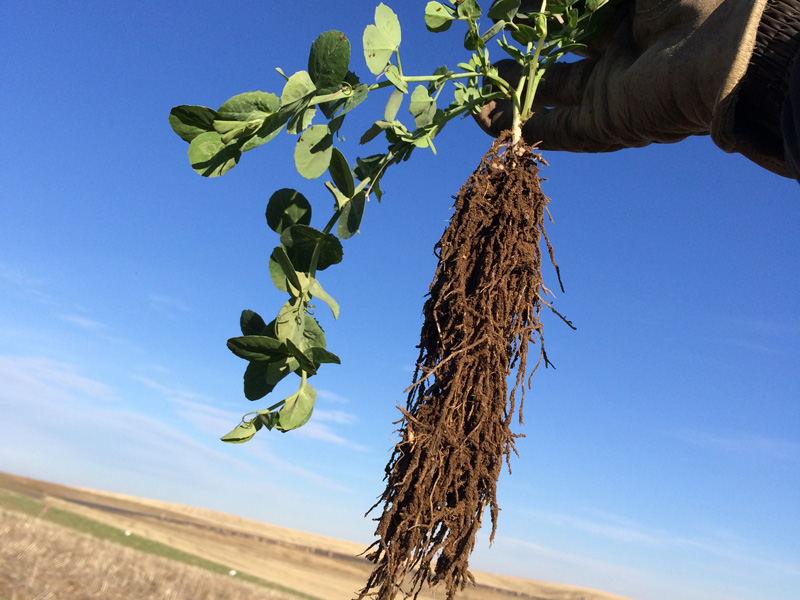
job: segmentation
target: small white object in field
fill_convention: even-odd
[[[230,576],[235,576],[237,572],[235,571],[237,570],[230,570],[229,573]]]
[[[126,536],[130,536],[131,534],[131,532],[126,530],[125,533]]]

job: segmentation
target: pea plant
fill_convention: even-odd
[[[295,373],[299,380],[297,391],[266,408],[244,414],[240,424],[220,439],[237,444],[251,439],[263,427],[284,432],[303,426],[311,416],[317,395],[309,380],[325,364],[341,362],[327,347],[325,335],[315,316],[315,303],[324,303],[337,319],[341,307],[325,290],[318,275],[343,260],[342,242],[358,233],[368,198],[382,199],[381,181],[390,166],[406,162],[418,148],[436,153],[435,139],[450,122],[463,115],[476,114],[487,101],[503,99],[512,100],[514,137],[518,141],[522,124],[532,113],[537,86],[553,63],[566,54],[580,50],[596,29],[595,13],[609,0],[497,0],[488,11],[489,25],[484,27],[482,8],[476,0],[456,0],[452,2],[428,2],[423,13],[428,31],[442,33],[455,24],[464,27],[463,47],[464,59],[453,67],[439,66],[427,74],[409,74],[403,70],[400,49],[403,34],[397,15],[383,3],[375,9],[374,22],[366,26],[362,38],[364,62],[372,77],[363,81],[351,68],[351,42],[340,30],[323,32],[311,44],[306,68],[287,76],[280,68],[276,69],[285,80],[281,93],[254,91],[234,95],[217,109],[194,105],[175,106],[168,117],[174,132],[189,144],[188,157],[192,168],[203,177],[219,177],[236,166],[244,153],[266,144],[282,132],[297,137],[293,158],[298,174],[305,179],[326,179],[322,185],[332,198],[332,213],[321,228],[312,226],[312,203],[299,191],[286,187],[273,192],[266,206],[266,224],[280,237],[268,261],[268,271],[273,284],[288,297],[269,323],[253,310],[243,310],[240,321],[241,335],[228,339],[227,346],[235,355],[249,362],[244,373],[244,396],[253,402],[269,395],[283,379]],[[347,114],[360,107],[369,94],[387,93],[384,111],[359,138],[360,146],[382,139],[383,151],[362,155],[339,137]],[[522,76],[515,86],[500,76],[490,57],[490,47],[517,62]],[[406,102],[408,115],[400,119],[400,107]]]

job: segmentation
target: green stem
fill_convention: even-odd
[[[403,73],[402,69],[400,57],[399,53],[399,49],[395,49],[394,53],[397,64],[397,68],[401,78]]]

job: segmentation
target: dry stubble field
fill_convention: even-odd
[[[283,599],[288,600],[349,600],[368,577],[372,565],[357,555],[365,549],[359,544],[282,528],[213,511],[97,491],[57,485],[0,473],[0,600],[166,599],[213,600]],[[475,572],[477,585],[462,591],[458,600],[627,600],[619,596],[577,587]],[[426,600],[444,597],[443,591],[427,590],[419,597]],[[51,508],[43,516],[38,514],[45,505]],[[238,571],[235,577],[226,574],[232,569]],[[75,527],[89,534],[75,532]]]

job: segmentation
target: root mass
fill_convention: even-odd
[[[378,538],[365,553],[377,565],[358,598],[375,597],[379,600],[392,600],[398,593],[415,598],[424,585],[444,584],[449,600],[472,579],[467,563],[486,507],[490,509],[493,539],[499,511],[496,496],[497,483],[503,464],[515,450],[515,435],[510,426],[518,405],[521,423],[530,342],[538,344],[538,358],[531,372],[546,361],[540,317],[543,308],[550,307],[542,277],[542,240],[556,269],[553,251],[544,228],[548,199],[541,191],[538,167],[543,161],[527,147],[509,146],[509,135],[498,139],[456,196],[455,212],[435,251],[440,259],[425,305],[416,372],[398,428],[400,438],[385,470],[386,488],[374,508],[383,505],[376,532]],[[513,385],[509,392],[508,377],[513,373]]]

